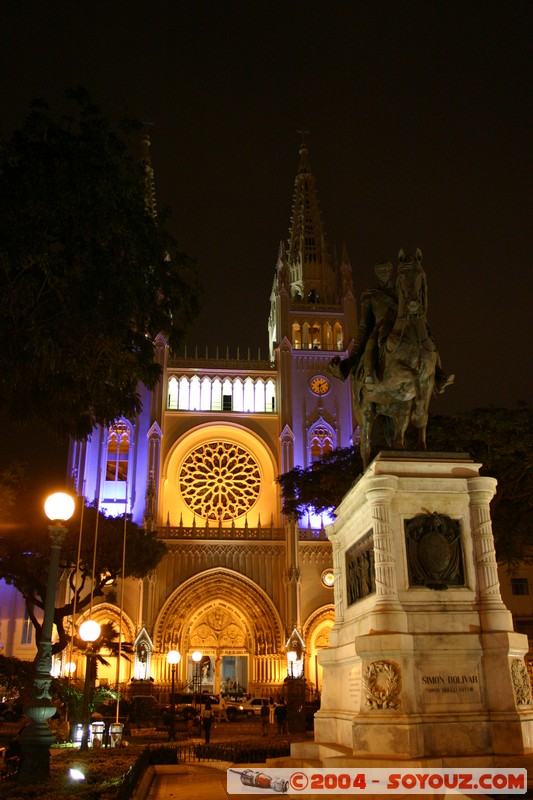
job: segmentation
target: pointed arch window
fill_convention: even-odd
[[[334,449],[334,434],[331,428],[322,421],[311,428],[309,435],[309,455],[311,463],[315,462]]]
[[[195,375],[191,378],[190,383],[189,410],[200,410],[200,381],[199,377]]]
[[[215,378],[212,383],[212,407],[211,405],[213,411],[218,411],[222,410],[222,383],[219,378]]]
[[[170,410],[174,410],[178,409],[178,381],[174,376],[169,379],[168,390],[168,407]]]
[[[223,391],[222,404],[223,402],[222,411],[233,411],[233,386],[231,380],[227,379],[223,383]]]
[[[316,350],[322,348],[322,333],[321,326],[317,321],[310,326],[311,348]]]
[[[310,349],[310,334],[309,332],[310,328],[309,323],[305,322],[303,325],[302,344],[302,349]]]
[[[233,410],[241,412],[244,410],[244,395],[243,384],[242,379],[236,377],[233,387]]]
[[[252,378],[246,378],[244,382],[244,403],[243,410],[246,412],[254,412],[254,384]]]
[[[335,350],[343,350],[343,344],[344,346],[343,337],[343,329],[341,324],[337,322],[334,326],[334,334]]]
[[[302,345],[301,334],[301,327],[299,323],[295,322],[292,326],[292,344],[294,349],[301,349]]]
[[[200,406],[201,410],[211,410],[211,379],[205,376],[202,380],[201,385]]]
[[[333,335],[331,325],[328,321],[324,325],[324,341],[326,350],[333,350]]]
[[[181,410],[188,410],[190,406],[189,405],[189,381],[186,377],[182,377],[179,382],[179,395],[178,408]]]
[[[268,380],[266,384],[266,410],[269,412],[276,412],[276,397],[275,384],[273,380]]]
[[[258,379],[255,384],[255,412],[265,412],[265,388],[263,379]]]
[[[123,421],[119,421],[110,427],[108,431],[107,453],[106,466],[106,481],[117,482],[123,482],[127,481],[128,473],[128,466],[130,446],[130,430],[127,424]]]

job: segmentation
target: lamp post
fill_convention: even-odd
[[[302,652],[297,643],[293,643],[290,650],[287,651],[287,657],[289,668],[287,682],[287,714],[288,728],[290,733],[299,733],[305,731],[305,715],[304,711],[305,697],[305,679],[302,669]]]
[[[76,670],[76,665],[74,662],[70,661],[64,664],[63,671],[66,678],[69,683]],[[65,704],[65,722],[69,722],[69,706],[68,701]]]
[[[94,667],[96,655],[93,649],[94,642],[100,637],[101,629],[99,624],[95,620],[89,619],[82,623],[79,628],[79,634],[81,639],[87,643],[86,660],[86,666],[82,713],[82,722],[83,728],[80,746],[80,751],[84,751],[88,750],[89,740],[89,727],[90,723],[89,710],[89,703],[90,691],[94,684]]]
[[[50,551],[48,575],[41,635],[35,665],[35,672],[32,695],[24,710],[31,721],[23,730],[20,737],[21,757],[17,780],[19,784],[40,783],[48,778],[50,765],[49,747],[54,741],[54,737],[46,721],[56,713],[56,708],[52,703],[50,694],[52,659],[52,633],[54,618],[56,587],[59,568],[59,555],[67,530],[63,523],[72,517],[75,507],[75,501],[70,495],[60,492],[49,496],[45,502],[45,512],[51,523],[48,527],[49,533]]]
[[[196,694],[200,695],[200,711],[201,709],[201,667],[202,653],[199,651],[194,651],[191,657],[195,665],[194,685],[195,699],[195,707],[196,705]]]
[[[170,716],[169,739],[170,741],[174,741],[175,735],[175,675],[176,665],[181,661],[181,654],[176,650],[170,650],[167,654],[167,660],[171,667],[171,703]]]

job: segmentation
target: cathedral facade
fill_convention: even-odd
[[[272,287],[268,331],[268,359],[243,353],[172,354],[161,335],[154,344],[164,374],[157,390],[143,395],[143,411],[136,420],[120,420],[108,429],[96,429],[89,441],[72,443],[69,467],[77,492],[109,514],[131,513],[135,522],[148,526],[166,543],[168,553],[153,573],[141,581],[126,580],[120,624],[124,639],[135,642],[135,662],[121,667],[121,681],[151,679],[155,685],[167,687],[171,677],[166,654],[176,648],[182,656],[176,675],[181,686],[190,683],[195,668],[191,656],[194,651],[202,652],[203,686],[215,692],[236,687],[254,694],[275,694],[288,674],[304,675],[318,690],[321,684],[316,652],[326,645],[333,620],[333,575],[331,547],[323,529],[328,520],[308,517],[297,523],[283,517],[278,476],[296,466],[306,467],[330,450],[351,445],[354,434],[349,384],[328,378],[328,364],[333,356],[345,354],[358,326],[351,270],[346,256],[336,265],[328,254],[314,179],[305,143],[300,149],[287,246],[280,246]],[[93,607],[92,617],[120,625],[116,586],[109,599]],[[108,675],[113,684],[114,665]]]

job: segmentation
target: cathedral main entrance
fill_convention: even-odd
[[[222,657],[221,668],[221,684],[220,682],[221,691],[226,694],[239,696],[248,691],[247,681],[248,679],[248,658],[244,656],[233,656],[229,655]]]
[[[190,656],[188,667],[188,685],[204,692],[217,694],[222,693],[231,695],[236,697],[241,696],[248,691],[248,667],[249,659],[248,655],[220,655],[220,650],[201,650],[202,658],[198,668]]]
[[[165,654],[172,649],[178,650],[182,656],[177,673],[181,686],[196,690],[201,685],[203,691],[218,693],[268,693],[280,685],[286,675],[283,628],[277,611],[267,594],[250,580],[239,573],[225,569],[215,569],[206,571],[184,583],[170,596],[157,621],[154,640],[159,666],[159,680],[165,683],[170,675]]]

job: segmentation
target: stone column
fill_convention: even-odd
[[[299,555],[298,551],[299,537],[299,530],[297,522],[291,521],[286,525],[287,547],[286,577],[287,595],[287,613],[286,624],[291,630],[295,627],[299,630],[301,625],[300,612],[300,580],[301,574],[299,566]]]
[[[334,592],[334,624],[330,632],[329,644],[330,648],[338,645],[338,631],[344,620],[343,585],[342,552],[342,547],[338,538],[339,534],[335,529],[335,524],[328,527],[327,535],[332,545],[333,568],[334,580],[333,588]]]
[[[372,521],[374,544],[376,592],[376,610],[380,608],[386,609],[399,607],[396,573],[398,568],[395,560],[393,530],[390,517],[390,505],[397,489],[398,478],[392,476],[371,478],[365,491],[365,495],[370,505]]]
[[[506,609],[501,597],[490,511],[490,502],[495,494],[497,481],[490,477],[475,477],[467,480],[470,502],[472,536],[476,574],[477,591],[480,607],[480,618],[483,630],[513,631],[512,614]]]

